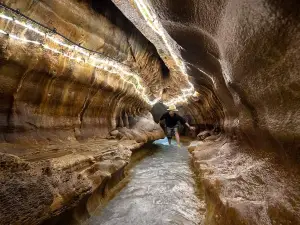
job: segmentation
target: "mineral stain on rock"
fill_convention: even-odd
[[[56,0],[24,1],[1,0],[0,8],[0,224],[32,225],[37,224],[80,224],[84,222],[114,224],[121,220],[129,224],[197,224],[218,225],[249,224],[253,225],[300,224],[300,166],[300,100],[299,54],[300,50],[300,6],[298,0],[283,1],[255,0],[251,1],[239,0],[121,0]],[[191,171],[188,166],[188,151],[155,143],[157,150],[132,168],[132,179],[128,179],[129,183],[101,212],[101,217],[95,211],[124,178],[134,150],[146,148],[143,144],[164,138],[163,128],[156,123],[169,104],[176,104],[180,114],[197,129],[193,134],[183,127],[179,128],[180,133],[193,139],[188,149],[196,172],[200,178],[202,198],[197,198]]]

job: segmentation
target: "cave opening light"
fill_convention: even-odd
[[[189,87],[181,90],[182,94],[174,98],[173,98],[166,102],[164,104],[168,106],[171,105],[175,105],[182,102],[187,102],[189,97],[193,95],[195,93],[195,89],[193,85],[189,80],[189,77],[186,70],[186,66],[181,57],[175,51],[172,47],[167,38],[165,29],[163,27],[159,21],[157,17],[155,12],[152,9],[147,2],[147,0],[134,0],[135,3],[139,11],[143,17],[150,28],[160,36],[164,43],[169,53],[175,62],[177,67],[181,73],[185,76]]]

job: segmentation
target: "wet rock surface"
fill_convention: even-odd
[[[149,0],[143,2],[155,18],[153,23],[160,23],[164,30],[168,44],[179,52],[188,69],[188,73],[198,93],[197,97],[189,99],[188,104],[183,104],[180,108],[181,113],[190,115],[192,124],[202,125],[202,129],[197,129],[198,133],[204,130],[211,130],[213,126],[219,126],[225,137],[219,140],[213,136],[200,138],[204,141],[194,142],[189,148],[192,153],[197,168],[203,176],[207,205],[206,224],[299,224],[299,158],[300,129],[299,98],[299,54],[300,14],[298,1],[265,0],[247,1],[234,0],[214,1],[193,1]],[[159,38],[156,31],[146,23],[142,11],[137,10],[138,1],[123,1],[113,0],[122,11],[155,46],[167,64],[171,55],[165,40]]]
[[[300,204],[299,193],[300,195],[299,170],[293,165],[282,165],[278,159],[281,158],[271,152],[267,153],[258,153],[246,146],[241,145],[236,142],[228,142],[225,137],[220,137],[215,141],[207,141],[203,142],[196,147],[192,153],[195,167],[199,172],[203,178],[202,184],[204,189],[207,208],[205,219],[206,224],[212,225],[217,224],[221,225],[238,224],[264,225],[285,224],[300,224]]]
[[[138,148],[147,142],[163,137],[163,131],[154,121],[149,111],[149,106],[135,90],[134,84],[123,80],[123,74],[111,73],[112,67],[97,69],[93,66],[70,60],[62,55],[23,40],[39,40],[42,38],[28,27],[19,26],[11,20],[1,18],[0,59],[0,176],[1,180],[0,195],[0,224],[38,224],[45,220],[56,216],[75,207],[81,200],[87,198],[96,191],[106,194],[109,189],[124,177],[124,169],[130,158],[131,150]],[[101,53],[104,58],[124,65],[139,74],[142,83],[146,88],[145,93],[151,97],[159,96],[163,79],[161,61],[154,47],[119,11],[109,0],[100,11],[97,5],[82,1],[14,1],[6,0],[1,2],[49,28],[47,35],[54,37],[58,33],[82,47]],[[43,46],[47,46],[69,54],[60,43],[43,39]],[[25,24],[24,18],[14,13],[14,19]],[[22,40],[3,34],[4,30],[8,33],[15,35]],[[1,6],[1,14],[7,12]],[[111,132],[115,130],[119,133]]]
[[[117,141],[115,140],[97,139],[99,140],[88,140],[82,143],[75,141],[72,143],[59,143],[45,146],[39,145],[14,145],[13,148],[25,149],[18,157],[5,154],[1,154],[0,159],[1,161],[0,166],[1,188],[0,187],[1,205],[0,214],[1,224],[38,224],[44,220],[58,215],[80,203],[82,199],[90,195],[97,190],[103,192],[103,197],[107,194],[106,192],[111,188],[109,183],[116,183],[124,178],[124,167],[128,164],[131,154],[131,150],[138,148],[143,144],[132,140]],[[9,144],[5,146],[1,145],[2,148],[12,150]]]
[[[195,124],[213,124],[219,122],[222,128],[230,136],[237,136],[242,142],[246,142],[259,151],[266,149],[276,151],[283,155],[288,155],[292,158],[299,161],[300,157],[299,150],[300,131],[299,90],[300,84],[299,65],[299,37],[300,33],[299,22],[299,1],[295,0],[290,1],[274,0],[276,1],[260,0],[251,1],[237,0],[205,1],[189,0],[185,1],[181,0],[148,0],[144,2],[155,17],[156,22],[160,23],[164,29],[167,37],[167,42],[179,52],[188,69],[188,73],[199,94],[195,103],[191,98],[188,104],[183,104],[181,110],[192,116]],[[170,53],[165,43],[147,23],[134,2],[140,1],[123,1],[113,0],[122,11],[156,47],[166,62],[170,59]]]
[[[207,0],[143,0],[148,10],[155,15],[153,23],[158,22],[162,25],[160,31],[155,31],[145,20],[146,9],[139,11],[136,0],[102,0],[57,0],[23,1],[3,0],[1,2],[48,27],[50,36],[55,36],[57,32],[79,45],[102,54],[136,72],[145,88],[144,93],[152,99],[161,98],[165,101],[182,94],[188,83],[187,74],[197,93],[190,96],[185,104],[178,105],[179,112],[200,131],[201,141],[193,142],[189,149],[192,154],[196,169],[202,174],[207,206],[204,223],[211,225],[252,224],[300,224],[299,206],[300,88],[299,62],[300,44],[300,9],[298,0],[285,1],[281,0],[221,0],[217,1]],[[38,46],[26,42],[21,38],[37,38],[30,27],[18,26],[15,19],[20,19],[17,11],[14,20],[0,20],[0,199],[0,223],[32,225],[56,216],[77,205],[80,201],[98,191],[102,195],[124,177],[123,172],[133,150],[148,142],[163,137],[163,132],[149,113],[152,107],[144,101],[143,95],[135,91],[139,85],[123,79],[123,72],[114,73],[110,66],[100,69],[93,66],[75,62]],[[154,218],[154,223],[170,223],[169,218],[174,222],[192,224],[203,220],[196,217],[195,210],[199,205],[186,205],[188,212],[178,206],[175,212],[164,211],[160,208],[151,208],[153,214],[166,213],[167,217]],[[181,172],[175,169],[179,176],[174,179],[172,171],[162,170],[162,174],[171,177],[165,184],[169,187],[175,182],[189,183],[189,171]],[[176,189],[172,198],[164,188],[162,195],[172,204],[184,204],[180,198],[194,199],[192,193],[188,196],[176,195]],[[156,191],[142,200],[133,186],[135,200],[149,204],[147,197],[161,201],[156,198],[160,192],[155,185],[149,187]],[[175,166],[158,153],[158,158],[150,158],[159,165]],[[110,217],[120,220],[122,213],[114,216],[108,209],[103,220],[111,225]],[[165,154],[179,160],[187,160],[170,151]],[[98,206],[88,203],[87,216]],[[58,44],[43,40],[44,45],[59,48]],[[143,224],[134,214],[129,210],[130,218]],[[141,163],[138,170],[152,172]],[[222,134],[208,136],[215,128]],[[125,199],[129,200],[129,190],[125,188]],[[112,202],[110,206],[120,210],[117,203]],[[142,208],[129,205],[143,214]],[[10,35],[4,32],[20,36],[19,40]],[[142,180],[142,174],[136,173],[137,178]],[[147,163],[152,166],[160,173],[152,162]],[[185,63],[184,72],[180,63]],[[160,35],[163,29],[165,38]]]
[[[161,138],[163,135],[161,128],[150,119],[151,115],[137,122],[133,130],[127,129],[131,133],[131,139],[125,137],[121,140],[95,139],[89,139],[81,141],[73,140],[74,141],[55,142],[44,144],[28,144],[4,143],[0,144],[1,151],[0,158],[0,170],[1,184],[0,191],[1,201],[0,218],[1,224],[38,224],[45,220],[56,216],[76,206],[83,199],[98,191],[103,198],[113,186],[124,178],[124,167],[128,164],[131,155],[131,151],[140,147],[146,142],[155,140]],[[89,206],[89,210],[93,211],[93,206]]]

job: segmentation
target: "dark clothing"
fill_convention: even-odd
[[[170,128],[172,128],[177,125],[177,124],[179,120],[182,125],[184,125],[186,122],[186,120],[180,116],[175,113],[173,116],[170,116],[169,112],[166,113],[161,116],[160,120],[165,120],[166,126]]]
[[[177,132],[178,134],[178,125],[175,126],[171,128],[169,127],[167,127],[166,131],[166,135],[168,139],[172,139],[173,135],[174,137]]]

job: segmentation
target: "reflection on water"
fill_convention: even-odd
[[[175,146],[168,146],[166,138],[155,142],[156,148],[155,153],[145,158],[130,171],[131,175],[131,179],[127,186],[109,202],[105,208],[91,217],[87,224],[94,225],[100,224],[103,225],[145,225],[180,224],[184,225],[197,224],[202,224],[204,212],[204,202],[197,197],[195,193],[195,182],[193,178],[193,174],[190,168],[188,152],[183,148],[179,148]]]

